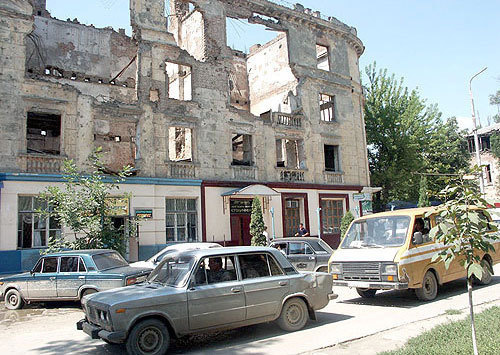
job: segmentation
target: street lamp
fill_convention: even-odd
[[[483,167],[482,169],[481,164],[481,159],[479,149],[479,141],[477,133],[477,129],[475,113],[474,101],[473,97],[471,84],[473,79],[485,71],[488,68],[486,67],[471,77],[469,84],[469,90],[471,101],[472,116],[473,124],[473,128],[475,149],[476,159],[477,163],[481,170],[479,175],[480,189],[481,194],[485,193],[484,192]]]

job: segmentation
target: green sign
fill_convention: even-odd
[[[373,213],[372,201],[368,200],[364,200],[366,201],[361,201],[361,205],[363,214],[369,214]]]
[[[153,210],[151,209],[136,209],[135,211],[135,215],[137,218],[144,219],[152,219],[153,217]]]

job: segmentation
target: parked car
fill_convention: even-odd
[[[281,250],[282,252],[295,267],[298,271],[313,271],[328,272],[328,261],[334,250],[325,242],[319,238],[307,237],[294,237],[292,238],[281,238],[271,242],[270,246]]]
[[[213,248],[222,247],[219,243],[199,242],[194,243],[177,243],[166,247],[148,259],[144,261],[140,261],[129,264],[133,267],[146,267],[155,268],[161,261],[165,256],[171,253],[187,250],[200,249]]]
[[[94,339],[100,338],[112,343],[125,343],[129,354],[164,354],[169,346],[170,338],[217,329],[228,329],[276,320],[279,326],[289,332],[303,328],[309,318],[315,319],[315,311],[325,307],[330,299],[337,298],[332,289],[332,277],[326,273],[298,273],[281,252],[274,248],[262,247],[229,247],[192,250],[167,255],[149,276],[146,282],[117,290],[101,292],[81,299],[86,318],[77,323],[77,329],[82,330]]]
[[[0,297],[4,297],[6,308],[11,309],[21,309],[25,303],[44,301],[67,300],[79,300],[84,296],[96,292],[129,285],[144,281],[152,270],[151,268],[132,268],[119,253],[113,250],[85,250],[67,251],[45,255],[41,257],[30,272],[11,276],[0,279]]]

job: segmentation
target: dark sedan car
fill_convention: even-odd
[[[131,267],[120,254],[112,250],[89,250],[67,251],[45,255],[41,257],[30,272],[11,276],[0,279],[0,297],[4,297],[6,308],[11,309],[21,309],[26,301],[28,303],[41,301],[62,300],[79,300],[85,295],[105,290],[134,284],[145,280],[152,268],[137,268]]]
[[[327,272],[328,268],[328,261],[333,251],[328,244],[319,238],[307,237],[296,237],[294,238],[284,238],[276,239],[271,242],[270,246],[281,250],[282,252],[298,271],[316,271]]]

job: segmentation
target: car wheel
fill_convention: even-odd
[[[15,289],[11,289],[6,292],[5,297],[5,307],[10,310],[14,310],[23,308],[24,302],[24,301],[21,296],[19,291]]]
[[[377,291],[376,289],[362,288],[356,288],[357,293],[363,298],[374,298],[375,295]]]
[[[136,324],[132,329],[127,339],[126,346],[127,352],[130,354],[165,354],[169,347],[170,341],[170,337],[168,329],[164,323],[156,319],[147,319]]]
[[[307,307],[304,301],[299,298],[295,297],[286,301],[283,307],[280,315],[277,321],[280,328],[286,331],[296,331],[302,329],[305,325],[307,321],[308,316],[308,312]]]
[[[438,289],[438,286],[435,274],[431,271],[427,271],[425,275],[422,283],[422,287],[415,290],[416,296],[421,300],[426,301],[430,301],[436,298]]]
[[[489,261],[485,259],[483,259],[483,264],[482,269],[483,271],[481,279],[477,279],[474,275],[474,282],[479,285],[486,285],[490,284],[492,280],[491,265]]]

